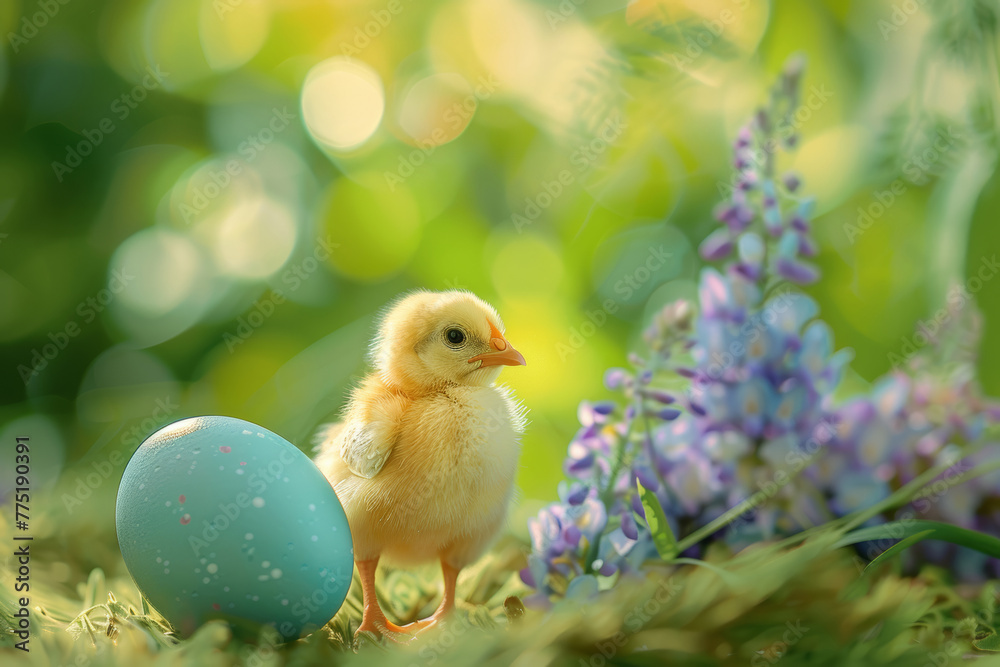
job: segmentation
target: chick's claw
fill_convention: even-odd
[[[404,644],[415,639],[410,633],[414,632],[406,626],[399,626],[385,619],[377,620],[366,618],[355,632],[354,637],[354,644],[357,649],[363,636],[377,644],[380,637],[397,644]]]
[[[430,618],[414,621],[402,626],[403,631],[417,634],[419,633],[430,625],[432,621],[432,617]]]
[[[402,630],[418,635],[423,633],[436,627],[440,627],[447,619],[448,613],[438,612],[428,618],[412,622],[402,626]]]

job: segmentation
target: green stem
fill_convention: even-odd
[[[605,508],[609,509],[614,500],[614,489],[617,478],[622,468],[633,429],[638,415],[630,421],[625,433],[619,440],[615,453],[606,486],[599,494],[599,498]],[[596,559],[599,551],[600,538],[604,535],[603,530],[600,534],[596,535],[593,541],[588,547],[584,568],[585,574],[593,574],[593,563]],[[637,401],[641,407],[641,396]]]
[[[808,529],[780,541],[779,545],[790,545],[802,541],[818,531],[833,529],[845,534],[871,518],[886,511],[906,504],[932,488],[929,483],[955,463],[943,463],[926,471],[883,500],[869,508],[840,518],[823,525]],[[716,519],[678,542],[677,547],[679,554],[700,542],[726,526],[749,508],[744,509],[742,502]],[[1000,461],[994,461],[979,466],[957,477],[950,487],[988,473],[1000,468]]]

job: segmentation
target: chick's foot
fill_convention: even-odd
[[[363,592],[363,621],[354,635],[355,645],[363,633],[370,633],[377,637],[384,637],[389,640],[399,643],[405,643],[413,638],[407,635],[407,630],[389,621],[379,605],[376,594],[375,577],[378,562],[378,558],[369,560],[355,561],[360,575]]]

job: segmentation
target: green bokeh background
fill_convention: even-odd
[[[84,571],[114,558],[113,499],[124,463],[143,437],[167,422],[193,415],[224,414],[256,422],[306,449],[317,425],[335,415],[364,366],[375,315],[393,297],[411,288],[469,288],[495,305],[528,365],[502,374],[530,410],[512,529],[518,532],[538,502],[553,499],[580,399],[603,397],[603,369],[624,364],[651,312],[674,297],[692,296],[699,268],[696,246],[715,225],[711,213],[730,177],[730,142],[791,53],[802,52],[808,61],[799,152],[781,165],[798,172],[819,200],[815,228],[824,280],[810,289],[841,346],[854,348],[856,359],[843,391],[856,391],[886,371],[920,320],[940,309],[951,285],[964,283],[998,250],[996,2],[671,0],[601,1],[458,0],[419,3],[408,0],[70,0],[33,32],[24,23],[45,9],[33,0],[14,0],[0,9],[0,327],[0,441],[9,453],[18,434],[32,437],[36,524]],[[982,377],[987,392],[999,393],[1000,281],[985,280],[975,296],[984,313]],[[307,76],[328,67],[340,72],[368,96],[309,86]],[[110,121],[113,127],[69,173],[52,165]],[[867,228],[857,227],[860,209],[875,213],[898,179],[897,194]],[[33,356],[55,339],[66,346],[33,373]],[[216,192],[209,184],[234,159],[241,174]],[[0,459],[0,493],[11,490],[13,453]],[[641,268],[661,246],[670,257],[644,279]],[[935,135],[950,128],[957,139],[930,159]],[[157,66],[164,76],[147,90],[134,88]],[[69,568],[52,566],[46,576],[70,582]],[[295,117],[269,136],[275,112]],[[513,216],[533,212],[526,199],[543,205],[528,224]],[[113,293],[115,271],[125,271],[125,288]]]

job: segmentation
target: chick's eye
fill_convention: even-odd
[[[466,337],[465,334],[462,330],[455,328],[450,328],[445,333],[446,340],[451,345],[460,345],[464,342]]]

